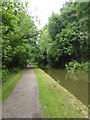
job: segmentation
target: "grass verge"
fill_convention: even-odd
[[[36,75],[39,87],[40,101],[42,113],[45,118],[73,118],[87,118],[88,116],[88,111],[87,107],[83,104],[75,97],[69,92],[61,86],[55,81],[47,74],[42,70],[38,68],[35,68],[34,70]]]
[[[19,71],[16,73],[11,74],[8,78],[6,82],[2,85],[2,102],[4,100],[11,94],[17,83],[20,79],[22,76],[24,72],[24,70],[20,70],[22,71]],[[0,100],[1,98],[1,92],[0,94]]]

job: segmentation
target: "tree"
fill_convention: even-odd
[[[47,29],[43,31],[41,35],[43,39],[44,46],[43,50],[46,51],[49,62],[53,67],[60,67],[65,66],[65,64],[73,59],[80,62],[83,61],[87,61],[88,55],[88,47],[87,49],[88,43],[88,31],[86,30],[87,26],[86,23],[88,22],[81,20],[81,19],[79,15],[80,10],[79,9],[80,6],[78,2],[66,2],[61,10],[60,14],[57,14],[53,13],[49,19],[49,22],[47,26]],[[48,35],[47,35],[45,31],[47,31]],[[48,38],[50,38],[50,41],[48,41]],[[45,42],[46,44],[47,47],[45,47]],[[46,34],[43,35],[43,34],[44,33]],[[42,47],[42,42],[41,45]]]
[[[36,45],[38,34],[38,32],[34,23],[32,16],[28,15],[25,9],[24,5],[18,2],[17,3],[13,2],[3,2],[2,5],[2,37],[3,38],[2,41],[3,57],[2,55],[3,66],[10,68],[20,66],[26,66],[27,60],[32,60],[34,55],[32,54],[33,48],[34,50]]]

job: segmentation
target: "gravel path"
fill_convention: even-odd
[[[41,118],[40,106],[39,101],[39,94],[37,82],[36,77],[34,73],[33,69],[27,69],[27,70],[21,79],[12,93],[2,104],[2,117],[5,118]]]

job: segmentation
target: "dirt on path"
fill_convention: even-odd
[[[2,103],[2,117],[5,118],[41,118],[40,106],[39,99],[39,93],[38,86],[35,74],[34,73],[33,69],[27,69],[20,81],[18,83],[11,95]]]

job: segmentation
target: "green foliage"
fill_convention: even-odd
[[[27,7],[26,9],[23,4],[18,2],[2,2],[2,33],[2,47],[3,51],[2,54],[2,58],[3,66],[5,66],[10,69],[11,68],[19,66],[24,67],[26,66],[28,60],[31,61],[29,60],[35,59],[33,51],[35,50],[36,52],[36,49],[35,49],[37,45],[36,42],[37,42],[38,32],[34,23],[32,16],[28,15],[27,10],[26,12]]]
[[[27,8],[27,2],[25,6],[20,2],[2,2],[2,53],[2,65],[9,69],[19,66],[24,68],[27,64],[31,64],[34,63],[43,66],[47,66],[47,64],[54,67],[64,67],[66,63],[67,63],[73,59],[80,62],[84,62],[88,60],[88,58],[89,52],[88,54],[90,44],[89,43],[88,39],[89,33],[88,35],[89,17],[89,13],[88,15],[89,9],[90,11],[89,6],[90,2],[85,3],[73,2],[75,3],[70,2],[66,2],[61,10],[59,14],[52,13],[51,17],[49,18],[49,22],[42,30],[38,31],[33,20],[32,16],[28,15]]]
[[[78,80],[84,80],[88,82],[89,78],[88,80],[89,67],[89,63],[87,62],[82,62],[80,63],[74,60],[65,65],[66,67],[67,72],[67,76],[69,79]]]
[[[20,68],[14,68],[10,70],[6,69],[8,68],[3,68],[2,71],[2,84],[4,84],[10,77],[11,76],[14,74],[19,72],[20,70]]]
[[[52,13],[51,17],[49,18],[49,22],[47,26],[43,31],[41,34],[41,40],[40,44],[42,48],[42,52],[43,50],[45,54],[44,56],[49,64],[54,67],[64,67],[66,63],[67,63],[73,59],[77,61],[82,62],[88,61],[89,53],[88,54],[89,49],[88,32],[88,27],[87,23],[88,21],[84,19],[83,21],[83,17],[88,18],[87,10],[85,9],[87,5],[88,8],[89,6],[89,2],[85,3],[84,8],[83,6],[84,3],[74,2],[75,3],[70,2],[66,2],[60,12],[60,14],[58,14]],[[83,15],[81,13],[81,15],[79,14],[83,11]],[[84,9],[84,12],[83,10],[83,7]]]
[[[38,42],[38,43],[40,47],[41,55],[40,59],[41,57],[39,64],[40,62],[41,67],[43,67],[47,65],[49,61],[48,60],[48,54],[49,46],[51,41],[47,28],[47,26],[45,26],[40,32],[40,36]]]
[[[72,61],[67,64],[66,63],[66,68],[68,71],[72,71],[73,70],[74,72],[81,71],[79,72],[83,71],[88,72],[88,67],[89,63],[87,62],[83,63],[83,62],[80,63],[74,60]]]
[[[3,69],[2,72],[2,83],[6,81],[9,76],[10,72],[8,69]]]
[[[49,28],[49,32],[51,36],[52,40],[55,40],[55,35],[56,37],[57,33],[61,32],[61,28],[62,28],[60,16],[57,14],[53,13],[51,17],[49,19],[49,25],[48,23]]]
[[[88,30],[89,33],[90,29],[90,21],[89,23],[90,19],[90,1],[86,1],[88,2],[79,2],[78,6],[76,7],[78,7],[78,11],[77,11],[79,18],[80,16],[81,21],[85,22],[83,23],[86,24],[85,28],[84,29]]]

